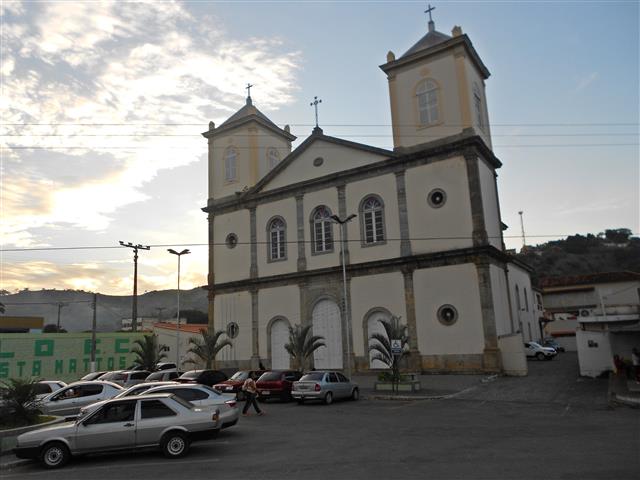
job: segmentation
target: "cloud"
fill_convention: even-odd
[[[574,90],[574,93],[577,93],[585,89],[595,81],[598,77],[598,72],[592,72],[587,75],[581,78],[578,82]]]
[[[287,51],[282,39],[252,38],[242,41],[227,39],[220,22],[195,18],[188,9],[189,3],[171,2],[74,2],[47,2],[37,3],[3,2],[1,49],[3,62],[0,68],[3,91],[0,107],[4,125],[1,140],[2,240],[4,247],[46,245],[49,240],[48,231],[63,223],[78,230],[103,231],[110,227],[122,208],[150,198],[142,189],[162,171],[190,164],[206,157],[206,145],[199,135],[210,119],[220,123],[242,104],[246,78],[260,85],[261,108],[274,109],[293,101],[294,81],[300,59],[297,51]]]

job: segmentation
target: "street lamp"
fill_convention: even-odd
[[[343,235],[343,230],[346,226],[346,224],[355,218],[357,214],[352,214],[343,219],[342,219],[337,215],[333,215],[330,217],[334,222],[340,225],[339,233],[340,231],[341,257],[343,280],[343,295],[344,315],[347,332],[347,376],[351,378],[351,350],[350,346],[351,340],[351,328],[349,314],[347,295],[346,267],[345,258],[345,242],[344,242],[346,235]]]
[[[172,249],[168,249],[168,252],[177,256],[178,258],[178,276],[177,299],[177,312],[176,345],[176,365],[179,370],[180,367],[179,349],[180,341],[180,262],[181,256],[191,253],[188,249],[185,249],[180,252],[178,252]]]

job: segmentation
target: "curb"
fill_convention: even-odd
[[[416,395],[411,396],[405,395],[370,395],[364,398],[371,400],[392,400],[407,401],[430,400],[435,400],[442,399],[447,397],[447,395],[418,396]]]
[[[0,470],[9,470],[20,467],[24,465],[26,465],[32,462],[32,460],[26,459],[19,459],[4,463],[0,463]]]

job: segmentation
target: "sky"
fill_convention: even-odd
[[[120,240],[153,247],[139,253],[138,292],[177,287],[177,258],[165,249],[191,249],[181,260],[181,289],[206,285],[207,221],[201,209],[207,202],[206,140],[200,135],[212,120],[218,125],[244,105],[247,81],[255,85],[251,92],[254,104],[280,127],[289,124],[299,143],[310,134],[315,115],[309,103],[317,94],[322,100],[319,116],[325,134],[392,149],[387,79],[379,68],[390,49],[399,56],[427,32],[426,2],[319,1],[216,2],[212,1],[87,2],[0,1],[0,245],[0,290],[80,289],[115,295],[130,294],[133,281],[132,250],[117,246]],[[498,186],[509,249],[521,247],[519,210],[523,212],[528,245],[577,233],[597,233],[609,228],[630,228],[636,235],[640,230],[639,101],[639,2],[464,2],[438,1],[433,16],[437,30],[449,34],[453,25],[461,25],[491,73],[486,87],[494,150],[504,166],[498,171]]]

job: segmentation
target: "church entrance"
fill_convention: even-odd
[[[343,369],[343,357],[342,334],[340,310],[335,302],[331,300],[321,300],[315,306],[312,314],[313,334],[324,337],[325,347],[318,348],[314,353],[314,365],[316,369]]]
[[[388,312],[381,310],[377,310],[370,314],[367,320],[367,333],[368,337],[367,341],[367,345],[376,344],[379,342],[372,342],[371,339],[372,334],[379,334],[386,338],[387,338],[386,332],[380,320],[390,321],[390,315]],[[371,358],[375,355],[375,351],[369,351],[369,365],[370,369],[388,369],[389,367],[379,360]]]
[[[271,337],[270,341],[271,351],[271,369],[290,369],[290,360],[289,355],[284,346],[288,341],[288,323],[283,319],[276,319],[271,326]]]

